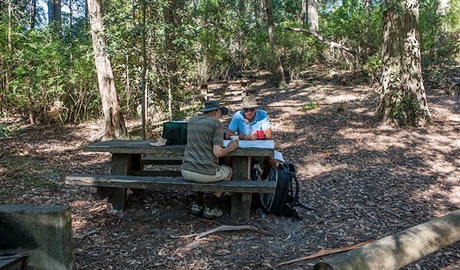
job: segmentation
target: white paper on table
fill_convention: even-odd
[[[239,147],[242,148],[259,148],[270,149],[274,149],[274,141],[272,140],[256,140],[252,141],[248,140],[239,140]],[[224,140],[224,146],[227,147],[227,146],[230,141],[231,140]]]
[[[283,157],[282,153],[276,150],[274,152],[274,159],[275,159],[281,162],[285,162]]]

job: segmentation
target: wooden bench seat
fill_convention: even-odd
[[[13,255],[9,256],[0,256],[0,270],[9,269],[18,264],[21,263],[21,270],[25,270],[29,268],[27,268],[27,263],[28,255]],[[13,269],[18,269],[17,267]]]
[[[108,209],[114,212],[123,212],[125,205],[127,188],[134,189],[167,190],[196,191],[208,192],[221,191],[232,193],[232,216],[249,216],[250,204],[246,203],[250,198],[251,193],[275,193],[276,187],[276,183],[272,181],[260,181],[240,180],[222,181],[210,183],[202,183],[187,181],[181,177],[164,177],[121,175],[97,175],[77,174],[75,175],[70,175],[65,178],[65,183],[71,185],[87,186],[92,188],[91,192],[100,199],[108,198]]]
[[[211,192],[217,191],[221,191],[243,193],[274,193],[276,188],[276,182],[260,181],[238,180],[226,181],[222,181],[210,183],[199,183],[185,180],[181,177],[158,177],[142,176],[120,175],[92,175],[79,174],[75,175],[70,175],[66,177],[65,184],[85,186],[106,187],[142,189],[165,190],[179,190]]]

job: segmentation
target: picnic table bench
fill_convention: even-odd
[[[232,164],[234,172],[232,181],[222,181],[211,183],[199,183],[184,180],[180,175],[180,170],[170,171],[171,165],[180,165],[186,145],[151,146],[154,141],[142,140],[112,140],[88,145],[83,150],[93,152],[108,152],[112,154],[112,163],[111,174],[100,175],[80,174],[68,175],[64,182],[70,185],[89,186],[92,194],[101,199],[107,198],[108,209],[114,212],[124,212],[127,196],[126,189],[177,190],[200,191],[206,192],[221,191],[232,193],[231,216],[240,219],[249,219],[252,193],[274,193],[276,189],[276,184],[272,182],[256,181],[250,181],[251,169],[251,156],[273,156],[274,150],[274,141],[240,141],[240,147],[228,155],[233,157]],[[148,165],[158,166],[158,170],[150,171],[143,168]]]
[[[9,269],[15,266],[20,263],[21,265],[21,270],[26,270],[27,268],[27,262],[28,256],[26,255],[13,255],[9,256],[0,256],[0,270],[4,270]],[[18,268],[13,268],[16,269]]]
[[[181,177],[159,177],[145,176],[117,175],[98,175],[77,174],[67,176],[65,182],[69,184],[84,186],[98,187],[119,188],[145,189],[162,190],[176,190],[212,192],[217,191],[221,191],[245,193],[274,193],[276,187],[276,183],[272,181],[255,181],[239,180],[223,181],[208,183],[202,183],[187,181]]]
[[[205,82],[201,83],[199,88],[199,92],[196,96],[205,99],[203,100],[216,99],[226,103],[237,103],[242,101],[243,97],[247,95],[254,94],[254,90],[248,87],[252,81],[247,79],[243,79],[239,80],[229,80],[210,82]]]

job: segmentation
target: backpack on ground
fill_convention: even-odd
[[[261,207],[266,213],[273,214],[280,216],[288,216],[300,220],[300,218],[295,208],[296,206],[300,206],[299,199],[299,183],[296,174],[296,166],[293,164],[285,162],[271,169],[269,176],[266,181],[276,181],[276,193],[263,193],[259,194]]]

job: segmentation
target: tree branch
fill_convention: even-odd
[[[221,231],[229,231],[244,230],[248,230],[257,232],[265,234],[270,234],[270,233],[266,231],[256,227],[247,225],[238,226],[222,225],[218,227],[198,234],[193,234],[181,236],[178,237],[183,237],[187,238],[188,237],[195,237],[195,239],[199,239],[211,234]],[[177,238],[177,237],[173,237],[173,238]]]
[[[353,245],[344,247],[326,250],[321,250],[311,255],[292,260],[280,263],[275,268],[293,263],[311,259],[327,255],[332,254],[338,253],[355,249],[372,242],[375,240],[369,240],[371,241],[367,241]]]
[[[343,50],[352,54],[355,55],[359,54],[359,52],[351,48],[346,47],[340,44],[330,40],[325,39],[325,38],[317,33],[317,32],[301,28],[298,28],[284,27],[284,29],[294,31],[306,33],[312,35],[318,40],[329,45],[331,47],[337,48]]]

